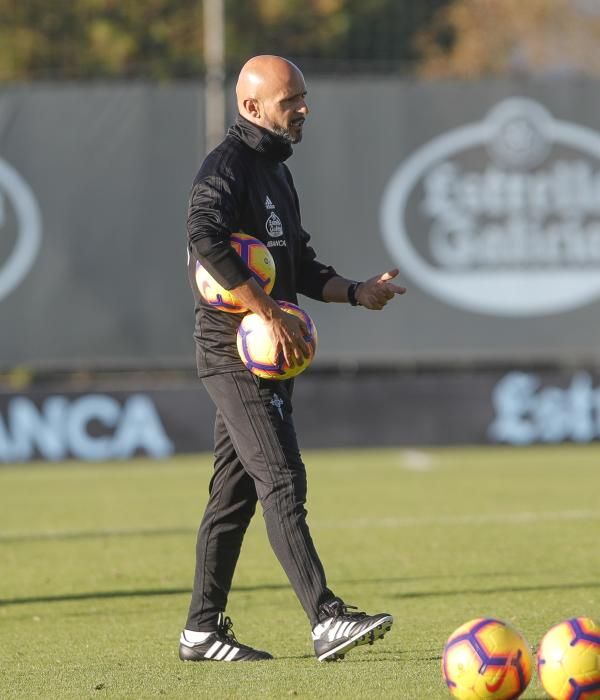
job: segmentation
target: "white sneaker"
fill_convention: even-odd
[[[343,658],[350,649],[363,644],[372,644],[378,639],[382,639],[385,633],[389,631],[393,623],[392,615],[385,613],[369,615],[363,612],[349,612],[356,609],[343,603],[338,597],[320,606],[320,613],[321,621],[312,631],[315,653],[319,661],[335,661]]]
[[[217,630],[208,634],[202,641],[192,641],[191,635],[184,630],[180,636],[179,656],[182,661],[256,661],[272,659],[271,655],[267,653],[242,644],[237,641],[233,632],[231,618],[219,614]]]

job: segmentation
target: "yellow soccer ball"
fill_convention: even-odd
[[[316,327],[308,314],[296,305],[288,302],[279,301],[278,303],[285,312],[292,314],[303,320],[308,328],[308,335],[304,338],[310,349],[310,357],[298,366],[291,367],[286,363],[282,352],[276,354],[271,338],[266,329],[264,321],[257,314],[249,314],[243,318],[237,333],[237,348],[244,365],[257,376],[270,379],[288,379],[301,373],[310,365],[315,354],[318,340]]]
[[[443,677],[452,695],[462,700],[508,700],[519,697],[525,690],[530,681],[533,667],[533,658],[528,644],[521,634],[513,627],[499,620],[486,618],[478,618],[463,624],[450,636],[443,651],[442,666]]]
[[[563,621],[551,628],[542,639],[537,658],[538,674],[545,691],[555,700],[600,700],[600,624],[592,619],[584,617],[579,617]]]
[[[269,249],[259,240],[247,234],[241,233],[233,233],[230,238],[230,244],[242,259],[258,283],[268,295],[272,290],[275,282],[275,264]],[[196,261],[196,271],[195,275],[197,287],[205,301],[212,307],[228,313],[243,313],[248,310],[233,294],[220,285],[200,263]]]

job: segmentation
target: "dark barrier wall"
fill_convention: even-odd
[[[600,113],[600,91],[596,82],[559,80],[449,84],[404,83],[393,79],[309,79],[310,116],[290,164],[301,196],[304,222],[322,259],[357,280],[398,265],[410,294],[381,314],[303,301],[316,320],[321,339],[316,364],[479,362],[545,362],[595,365],[600,358],[600,140],[596,116]],[[189,187],[203,153],[201,86],[189,84],[159,87],[150,85],[1,87],[0,97],[0,369],[18,365],[42,367],[181,365],[193,364],[191,295],[185,278],[185,212]]]
[[[589,442],[600,439],[600,377],[587,372],[481,372],[462,372],[323,374],[313,372],[297,379],[295,390],[295,414],[301,447],[310,448],[337,447],[341,446],[495,444],[529,445],[538,443]],[[57,460],[71,457],[84,460],[125,459],[137,454],[161,458],[180,452],[212,450],[214,408],[198,382],[191,381],[158,389],[141,387],[128,391],[90,386],[86,392],[44,391],[0,395],[0,463],[26,462],[35,459]]]
[[[122,85],[114,86],[41,86],[0,89],[0,368],[18,364],[71,368],[98,363],[102,365],[193,361],[190,341],[193,315],[185,272],[186,259],[185,216],[189,188],[202,150],[201,91],[191,86]]]

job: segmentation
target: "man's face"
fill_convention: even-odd
[[[293,144],[300,142],[302,138],[302,130],[305,119],[309,111],[306,102],[307,91],[303,77],[300,73],[289,80],[271,96],[263,100],[263,107],[265,119],[265,125],[269,130]]]

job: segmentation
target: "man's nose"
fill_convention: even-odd
[[[301,104],[298,110],[300,112],[306,116],[309,112],[310,111],[306,102],[307,101],[302,100]]]

